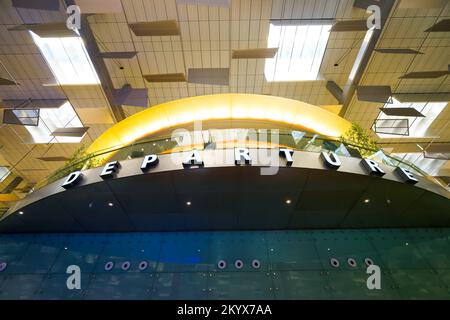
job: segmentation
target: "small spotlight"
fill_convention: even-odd
[[[288,199],[284,202],[287,204],[291,204],[291,200],[289,199]]]
[[[364,199],[364,203],[369,203],[370,201],[370,199]]]
[[[404,244],[407,246],[410,244],[407,242]]]
[[[191,206],[192,203],[189,201],[187,201],[186,204],[187,206]]]
[[[65,247],[64,246],[64,250],[67,250],[69,248]]]
[[[115,205],[111,202],[109,202],[108,205],[109,207],[113,207]]]
[[[23,215],[25,213],[23,211],[19,211],[18,213],[19,215]]]

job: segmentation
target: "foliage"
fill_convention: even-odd
[[[380,150],[375,141],[371,138],[369,133],[366,130],[356,123],[352,123],[352,125],[349,130],[348,130],[340,137],[340,141],[344,143],[351,144],[362,156],[367,157]]]
[[[96,167],[101,165],[101,161],[96,158],[97,157],[92,157],[86,153],[86,146],[83,144],[73,153],[69,160],[65,163],[63,167],[58,170],[48,177],[49,182],[54,181],[63,177],[74,171],[92,168]]]

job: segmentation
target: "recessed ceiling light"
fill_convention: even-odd
[[[108,205],[109,207],[113,207],[115,205],[111,202],[109,202]]]
[[[23,215],[25,213],[23,211],[19,211],[18,213],[19,215]]]
[[[364,199],[364,203],[369,203],[370,201],[370,199]]]
[[[291,204],[291,200],[289,199],[288,199],[284,202],[287,204]]]
[[[191,206],[191,202],[189,201],[187,201],[186,204],[187,206]]]

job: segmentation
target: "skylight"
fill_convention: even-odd
[[[0,167],[0,183],[4,181],[10,174],[11,173],[9,169],[7,167],[1,166]]]
[[[329,21],[325,22],[319,22],[315,21],[310,24],[300,23],[299,21],[288,23],[270,22],[268,41],[268,48],[278,48],[277,54],[272,58],[265,60],[265,75],[266,81],[288,81],[317,80],[321,63],[323,58],[330,33],[331,24]]]
[[[55,129],[60,128],[83,127],[81,122],[70,103],[67,102],[58,108],[44,108],[40,109],[40,117],[38,126],[25,126],[33,138],[34,143],[77,143],[81,141],[83,137],[75,137],[57,136],[59,137],[52,136],[52,133]]]
[[[85,48],[83,41],[80,37],[43,38],[30,31],[31,36],[45,58],[55,77],[58,83],[62,85],[78,85],[99,84],[100,82],[94,67]]]
[[[373,128],[379,137],[384,138],[415,137],[425,137],[429,136],[428,129],[432,123],[445,108],[448,102],[433,102],[411,103],[402,103],[395,99],[392,99],[393,103],[386,103],[383,108],[414,108],[426,117],[389,116],[382,112],[378,116],[375,124]]]

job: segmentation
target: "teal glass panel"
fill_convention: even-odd
[[[321,267],[320,260],[315,247],[315,241],[314,234],[310,232],[304,232],[286,231],[280,232],[267,232],[268,253],[270,260],[271,269],[276,270],[307,270],[320,269]]]
[[[429,268],[430,266],[426,259],[422,256],[421,252],[409,238],[408,234],[404,231],[400,230],[372,230],[366,232],[371,236],[371,241],[382,260],[384,266],[390,269],[408,269],[419,268],[417,269]]]
[[[371,243],[367,234],[360,231],[348,230],[344,231],[335,230],[331,231],[315,232],[316,242],[316,248],[321,259],[322,267],[325,269],[337,269],[341,270],[366,269],[365,259],[367,258],[371,259],[373,263],[382,267],[382,262],[374,247]],[[332,258],[339,260],[339,268],[334,267],[331,263]],[[353,259],[356,265],[352,265],[349,263],[349,259]]]
[[[268,263],[267,246],[264,232],[241,232],[237,233],[223,232],[215,232],[210,234],[210,249],[209,260],[211,264],[210,266],[210,270],[221,271],[253,271],[257,272],[268,269],[269,261]],[[219,269],[218,262],[222,260],[226,262],[226,267],[223,269]],[[235,268],[235,263],[237,260],[241,260],[243,264],[241,269]],[[253,260],[258,260],[259,264],[258,268],[254,268],[252,264]]]
[[[110,274],[94,274],[91,276],[87,290],[83,293],[85,299],[108,300],[125,299],[129,300],[144,299],[149,299],[153,280],[149,273],[132,273],[116,274],[112,273]]]
[[[271,273],[262,271],[260,272],[212,272],[208,280],[208,290],[210,299],[275,299],[275,289],[272,283]]]
[[[281,300],[302,299],[308,300],[317,299],[332,299],[331,290],[325,277],[324,272],[314,271],[276,271],[273,277],[276,298]]]
[[[350,300],[361,299],[399,299],[400,297],[397,291],[394,283],[389,275],[385,273],[382,273],[380,279],[381,285],[381,289],[375,289],[369,290],[367,286],[367,280],[370,275],[366,274],[365,270],[331,270],[326,273],[327,280],[331,289],[333,299],[346,299]]]
[[[151,299],[186,299],[188,300],[207,299],[207,283],[208,277],[207,273],[201,272],[191,272],[187,273],[160,273],[154,274],[154,282]]]
[[[441,279],[436,271],[430,270],[414,270],[409,269],[405,270],[392,270],[392,276],[394,280],[398,285],[401,296],[405,299],[443,299],[447,300],[450,298],[447,285]]]
[[[450,269],[450,240],[442,230],[431,229],[429,230],[417,230],[413,230],[407,231],[408,235],[410,239],[418,249],[425,258],[431,267],[437,269]]]

